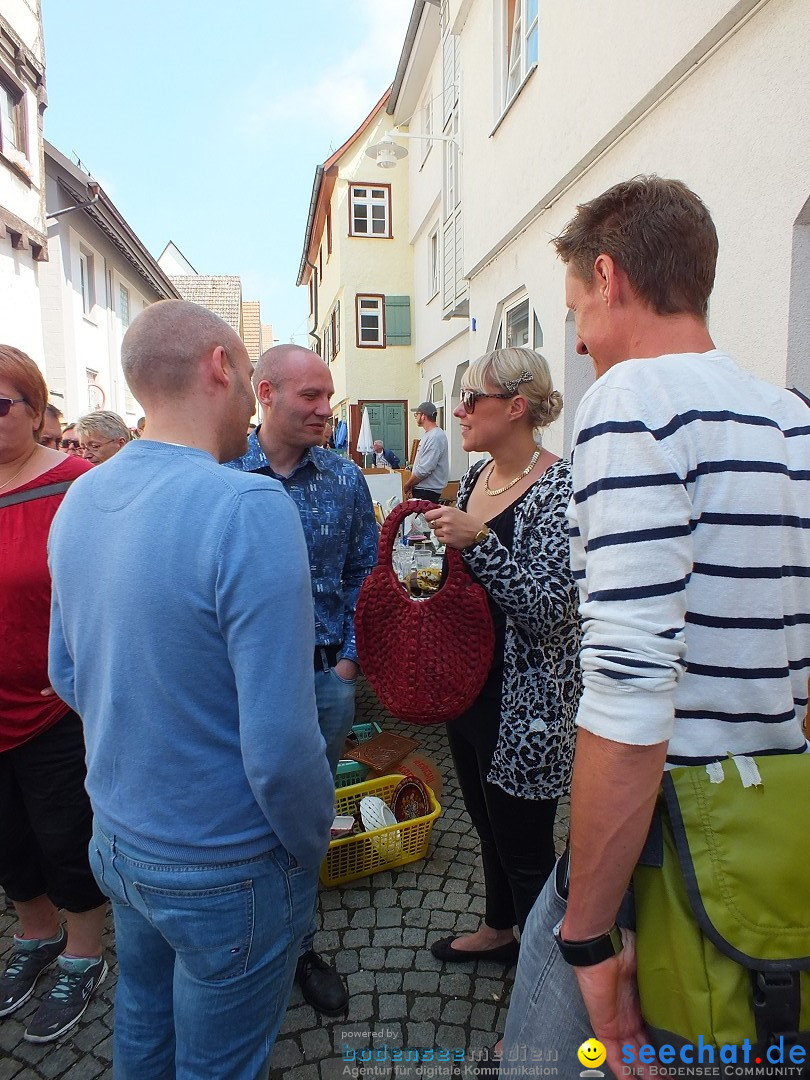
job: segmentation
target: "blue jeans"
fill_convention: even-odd
[[[552,934],[553,927],[565,916],[566,904],[557,891],[555,873],[551,872],[531,911],[521,936],[519,958],[507,1019],[500,1076],[505,1077],[532,1075],[532,1067],[550,1060],[562,1075],[574,1076],[579,1070],[576,1054],[581,1044],[594,1036],[573,969],[562,957]]]
[[[326,744],[326,755],[332,775],[335,774],[347,736],[354,720],[355,712],[355,696],[356,682],[343,679],[331,668],[325,670],[321,668],[315,670],[315,688],[319,725]],[[316,893],[311,922],[301,944],[301,954],[311,950],[317,927],[317,910],[318,906]]]
[[[268,1077],[270,1053],[290,995],[300,940],[310,916],[315,890],[315,870],[298,866],[283,847],[242,862],[192,865],[162,862],[102,833],[96,826],[90,846],[90,863],[100,886],[112,899],[119,970],[114,1023],[114,1073],[116,1080],[252,1080]]]

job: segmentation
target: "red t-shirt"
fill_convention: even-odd
[[[10,749],[39,734],[66,714],[68,706],[57,696],[42,697],[41,691],[48,686],[48,647],[51,593],[51,582],[47,564],[47,542],[50,525],[65,494],[61,493],[18,504],[0,508],[0,752]],[[76,478],[92,466],[81,458],[66,457],[46,473],[13,491],[21,492]]]

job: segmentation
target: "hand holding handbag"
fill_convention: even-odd
[[[447,548],[448,571],[442,588],[427,599],[415,600],[406,594],[392,567],[392,550],[401,522],[409,515],[436,508],[427,500],[410,500],[394,508],[381,529],[378,565],[362,585],[355,614],[356,644],[361,669],[382,703],[396,718],[416,724],[439,724],[458,717],[473,703],[487,678],[494,652],[494,632],[486,591],[471,578],[458,551]]]

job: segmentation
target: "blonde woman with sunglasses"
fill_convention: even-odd
[[[566,509],[572,495],[569,463],[541,447],[541,431],[559,416],[563,398],[553,387],[547,363],[541,355],[524,347],[497,350],[473,362],[464,377],[460,403],[454,413],[460,425],[464,451],[487,453],[461,480],[457,508],[443,506],[425,514],[440,540],[461,552],[468,569],[487,591],[496,632],[495,656],[484,687],[471,709],[447,726],[450,746],[467,809],[480,838],[486,894],[484,920],[476,932],[434,941],[432,953],[445,962],[484,960],[515,964],[519,947],[513,929],[522,927],[555,861],[553,829],[558,799],[568,791],[574,746],[574,718],[580,690],[578,597],[569,562]]]

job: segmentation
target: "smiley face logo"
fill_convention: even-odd
[[[604,1045],[598,1040],[594,1038],[590,1038],[579,1047],[577,1054],[580,1063],[587,1068],[597,1068],[604,1063],[606,1056],[606,1051]]]

